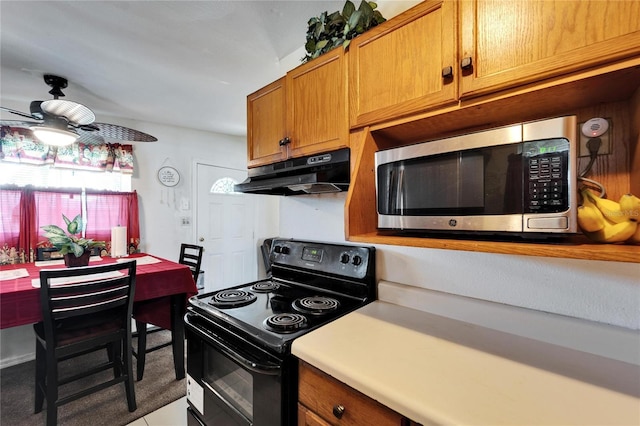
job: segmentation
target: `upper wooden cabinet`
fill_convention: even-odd
[[[390,121],[426,111],[458,106],[460,101],[562,76],[611,63],[638,55],[640,49],[640,1],[622,0],[548,0],[542,1],[520,0],[427,0],[353,40],[349,48],[350,126],[354,128]]]
[[[344,52],[342,48],[337,48],[320,57],[300,66],[289,72],[286,76],[255,92],[247,97],[248,151],[248,168],[269,164],[289,158],[325,152],[348,146],[349,138],[347,91],[347,72]]]
[[[287,121],[289,130],[290,146],[290,156],[296,157],[324,152],[349,146],[348,104],[347,95],[347,70],[344,49],[336,48],[320,57],[298,67],[288,73],[286,77],[287,93]]]
[[[457,67],[463,74],[460,79],[460,97],[474,96],[586,69],[636,55],[640,52],[640,1],[622,0],[548,0],[542,1],[520,0],[460,0],[459,4],[459,34],[461,47]]]
[[[350,115],[351,127],[359,127],[455,102],[457,98],[456,42],[457,36],[455,29],[456,2],[448,0],[428,0],[355,38],[349,46],[349,67]]]
[[[285,159],[287,154],[287,147],[279,143],[287,136],[286,117],[286,102],[285,79],[284,77],[257,91],[247,97],[247,132],[248,168],[280,161]]]

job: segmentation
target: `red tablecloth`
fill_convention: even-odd
[[[185,294],[185,299],[197,293],[197,288],[190,270],[187,266],[154,256],[161,262],[136,266],[136,288],[134,302],[134,317],[143,321],[155,324],[164,328],[171,328],[171,322],[169,296],[181,294]],[[39,277],[39,271],[44,268],[51,269],[58,269],[65,266],[52,266],[38,267],[33,263],[15,265],[0,265],[0,270],[7,270],[24,268],[29,273],[28,277],[0,281],[0,329],[34,323],[42,320],[39,296],[39,288],[33,287],[32,280]],[[89,266],[94,266],[114,263],[116,259],[105,257],[100,261],[91,261]],[[135,254],[126,259],[147,256],[146,254]]]

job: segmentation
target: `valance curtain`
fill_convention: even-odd
[[[128,240],[133,239],[136,246],[140,240],[138,201],[137,192],[117,192],[70,190],[49,190],[28,187],[24,188],[0,188],[0,263],[15,263],[32,261],[37,248],[49,245],[48,240],[42,236],[41,226],[52,224],[67,230],[62,214],[72,220],[80,213],[86,226],[84,232],[85,238],[108,242],[106,247],[110,249],[111,228],[115,226],[127,226]]]
[[[119,171],[123,173],[133,173],[133,146],[129,145],[104,143],[100,144],[88,144],[81,142],[77,142],[71,145],[63,147],[56,147],[43,144],[35,138],[29,129],[2,126],[0,130],[0,160],[9,162],[39,165],[51,165],[56,167],[80,170],[105,171]]]

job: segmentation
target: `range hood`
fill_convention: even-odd
[[[314,194],[344,191],[348,189],[350,178],[349,148],[339,150],[317,155],[297,158],[259,167],[249,169],[247,179],[243,182],[234,186],[235,192],[278,195],[293,195]]]

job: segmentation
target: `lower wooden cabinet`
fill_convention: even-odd
[[[407,426],[414,424],[407,418],[330,376],[307,363],[301,362],[299,369],[299,385],[298,426],[350,425],[376,426],[399,425]]]

